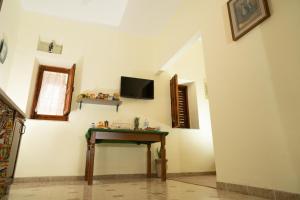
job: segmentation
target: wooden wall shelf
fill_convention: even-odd
[[[79,105],[79,109],[83,108],[82,107],[82,103],[88,104],[92,104],[105,105],[116,106],[116,111],[118,112],[119,107],[122,103],[122,101],[116,100],[111,100],[97,99],[85,98],[81,98],[83,99],[79,99],[78,98],[77,103],[81,104]]]

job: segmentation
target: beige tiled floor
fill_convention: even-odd
[[[12,186],[8,200],[122,200],[197,200],[219,200],[260,200],[261,198],[252,197],[223,191],[218,191],[214,189],[176,181],[169,180],[166,182],[162,182],[158,179],[153,179],[149,180],[143,179],[137,179],[133,180],[116,180],[94,181],[94,186],[89,186],[84,182],[66,182],[54,183],[32,184],[16,184]]]

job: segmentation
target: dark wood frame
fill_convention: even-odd
[[[70,107],[72,100],[72,95],[74,88],[74,82],[75,70],[76,66],[75,65],[70,69],[57,67],[42,65],[39,66],[39,67],[35,89],[32,105],[31,110],[31,112],[30,119],[47,120],[68,121],[70,111]],[[38,101],[42,84],[43,77],[43,73],[46,71],[61,73],[68,74],[68,84],[66,92],[66,96],[64,110],[64,115],[40,115],[36,113],[36,109]],[[70,90],[68,94],[68,87],[71,87],[71,92]],[[68,105],[68,111],[65,111],[65,109]]]
[[[177,74],[175,74],[170,81],[170,90],[171,106],[171,110],[172,124],[172,128],[178,128],[179,126],[179,110],[178,91],[178,78]]]
[[[0,12],[2,7],[3,1],[4,0],[0,0]]]
[[[258,0],[263,2],[264,8],[263,8],[266,14],[266,15],[254,24],[251,26],[247,28],[238,36],[236,36],[234,30],[233,26],[234,26],[232,18],[232,15],[233,11],[231,11],[230,6],[230,5],[232,2],[237,0],[229,0],[227,3],[227,7],[229,16],[231,29],[232,37],[233,40],[236,41],[242,37],[265,20],[271,16],[268,3],[268,0]]]
[[[188,86],[184,85],[178,85],[178,93],[180,89],[181,90],[184,90],[185,94],[184,99],[185,97],[185,109],[186,113],[185,114],[187,122],[186,126],[185,127],[181,127],[181,126],[177,128],[190,128],[190,121],[189,110],[188,95]],[[180,119],[180,116],[179,117]]]
[[[100,140],[105,141],[105,140],[112,141],[126,141],[135,142],[141,144],[147,144],[147,178],[151,178],[151,143],[161,142],[161,173],[162,171],[161,177],[161,181],[166,181],[166,134],[157,134],[143,133],[143,131],[131,133],[125,132],[124,133],[120,132],[110,132],[92,131],[91,136],[89,140],[87,140],[86,165],[85,170],[85,180],[88,181],[88,185],[92,185],[93,183],[94,160],[95,154],[95,148],[96,140]]]
[[[23,116],[16,112],[15,117],[15,119],[13,131],[14,134],[19,134],[20,136],[18,143],[18,147],[17,151],[13,168],[13,172],[11,177],[9,177],[13,179],[15,176],[15,172],[17,164],[19,153],[20,147],[19,149],[21,142],[21,138],[22,136],[25,132],[25,118],[24,120]],[[18,122],[20,125],[20,129],[16,129],[17,125]]]
[[[5,61],[7,57],[8,51],[8,46],[5,40],[6,39],[1,39],[0,42],[0,63],[2,63],[2,65]]]

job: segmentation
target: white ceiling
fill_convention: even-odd
[[[82,21],[102,24],[114,26],[118,26],[120,24],[128,2],[127,0],[23,0],[23,5],[25,10],[37,12],[44,14],[65,18]]]
[[[174,14],[179,5],[180,0],[22,0],[24,9],[28,11],[31,11],[58,17],[81,21],[85,22],[89,22],[117,27],[121,30],[144,35],[153,35],[159,33],[164,27],[168,21]]]
[[[120,27],[121,30],[127,31],[144,35],[154,35],[160,33],[167,24],[170,19],[175,13],[178,7],[179,7],[179,3],[184,0],[128,0],[128,5],[121,24]]]

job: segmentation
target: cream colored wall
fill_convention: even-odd
[[[2,8],[0,12],[0,41],[3,37],[6,41],[8,46],[8,54],[6,60],[4,64],[0,63],[0,87],[4,90],[6,90],[6,88],[8,80],[8,76],[14,55],[15,45],[16,47],[18,28],[19,24],[19,20],[21,9],[20,1],[18,0],[4,0],[2,6]]]
[[[201,41],[196,40],[175,63],[167,68],[165,73],[169,73],[170,79],[175,74],[177,74],[179,79],[189,80],[194,81],[194,86],[189,87],[195,87],[195,91],[193,95],[189,97],[189,103],[195,103],[197,108],[190,107],[190,114],[196,114],[197,116],[193,118],[198,120],[199,125],[199,129],[173,129],[173,131],[181,135],[180,142],[180,159],[181,163],[188,163],[193,160],[193,165],[198,167],[202,169],[210,169],[211,171],[215,171],[214,151],[213,148],[211,124],[210,118],[209,103],[205,96],[204,83],[206,77],[205,72],[203,54],[203,47]],[[184,165],[182,171],[191,171],[191,165]],[[194,152],[201,152],[201,154],[195,155]],[[196,167],[193,169],[197,169]]]
[[[269,1],[273,16],[235,43],[231,40],[228,16],[226,6],[226,0],[206,0],[202,1],[190,0],[183,2],[174,18],[158,40],[160,52],[157,53],[156,64],[162,64],[172,56],[177,49],[196,33],[200,31],[203,37],[204,54],[209,93],[215,151],[217,174],[218,181],[268,188],[300,193],[300,176],[299,171],[300,161],[298,140],[300,128],[298,123],[300,107],[299,99],[300,95],[298,88],[300,63],[299,56],[300,45],[299,32],[300,15],[299,11],[300,5],[299,0],[289,0],[285,1],[275,0]]]
[[[299,37],[300,33],[300,15],[299,11],[300,7],[300,2],[296,0],[289,0],[288,2],[276,1],[272,2],[273,20],[268,23],[261,32],[261,36],[263,41],[267,59],[269,63],[270,77],[272,81],[274,93],[278,107],[278,110],[283,128],[284,132],[281,136],[283,141],[287,147],[287,150],[289,154],[289,161],[291,165],[292,177],[287,177],[285,184],[293,184],[292,188],[300,194],[300,150],[298,141],[300,141],[299,130],[300,132],[300,126],[298,120],[300,116],[300,92],[298,88],[300,79],[300,58],[299,54],[300,50],[300,41]]]
[[[200,140],[198,145],[205,144],[206,135],[180,133],[170,128],[171,121],[170,117],[169,74],[156,75],[156,68],[153,63],[153,53],[156,49],[152,39],[128,35],[103,26],[79,23],[31,13],[23,13],[19,34],[19,40],[8,86],[8,93],[21,108],[28,111],[31,103],[30,96],[34,82],[38,61],[55,65],[69,65],[76,61],[77,65],[74,98],[82,91],[89,90],[119,91],[121,75],[153,79],[155,80],[155,100],[151,101],[127,99],[123,99],[124,102],[117,113],[113,107],[86,105],[80,111],[74,99],[69,122],[63,122],[28,120],[26,123],[27,129],[22,141],[16,174],[17,177],[52,176],[76,176],[84,174],[85,156],[86,147],[84,135],[91,123],[101,120],[110,120],[131,121],[137,116],[148,119],[151,126],[160,126],[163,130],[170,131],[167,141],[168,172],[213,171],[214,167],[210,165],[213,155],[208,154],[212,151],[197,147],[193,150],[189,146],[188,141],[193,142]],[[125,174],[146,173],[146,150],[145,146],[120,145],[100,145],[96,150],[95,174]],[[37,44],[39,37],[53,39],[63,42],[64,48],[62,55],[50,55],[36,51]],[[195,162],[195,157],[205,157],[205,160]],[[184,155],[180,152],[189,152],[189,155]],[[156,150],[153,146],[153,155]]]
[[[197,95],[198,94],[197,91],[196,83],[195,82],[191,82],[193,83],[186,84],[188,92],[188,104],[189,114],[190,128],[194,129],[198,129],[200,128],[199,119],[198,100]]]

